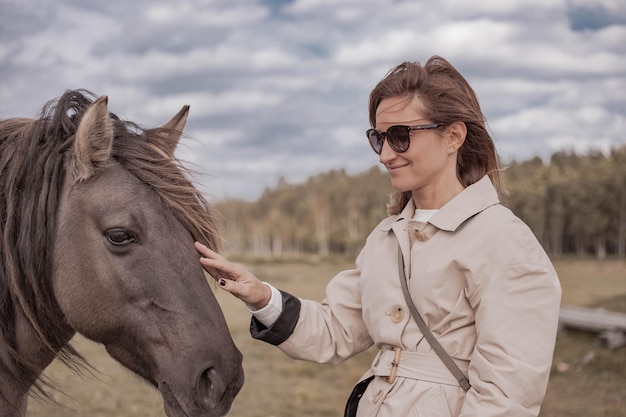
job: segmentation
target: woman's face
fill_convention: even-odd
[[[457,191],[460,184],[456,176],[456,150],[454,142],[447,139],[447,135],[444,127],[436,129],[410,131],[410,147],[403,153],[395,152],[385,140],[380,155],[379,160],[386,168],[389,173],[394,189],[401,192],[412,191],[415,198],[420,195],[429,196],[442,194],[454,187]],[[396,125],[408,125],[427,124],[437,122],[424,117],[424,106],[419,98],[393,97],[381,101],[376,111],[376,130],[385,131],[391,126]],[[440,208],[438,207],[421,207],[425,208]]]

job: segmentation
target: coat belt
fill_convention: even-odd
[[[374,359],[371,369],[374,375],[387,378],[390,383],[393,383],[397,377],[407,378],[426,381],[435,383],[459,386],[459,383],[449,370],[435,353],[414,352],[403,350],[397,347],[392,347],[381,349]],[[463,372],[467,375],[469,361],[454,359],[455,362]]]

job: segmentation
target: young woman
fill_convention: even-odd
[[[370,144],[387,170],[396,193],[389,204],[389,214],[369,235],[353,269],[341,272],[329,282],[323,302],[297,298],[260,281],[246,269],[197,244],[201,263],[223,288],[245,302],[252,313],[252,336],[277,346],[290,357],[323,363],[338,363],[374,345],[381,350],[354,390],[346,408],[346,415],[388,417],[411,416],[522,417],[538,415],[548,381],[557,329],[561,289],[552,263],[528,227],[499,202],[498,193],[500,188],[498,158],[475,93],[461,74],[446,60],[435,55],[424,64],[405,62],[391,70],[371,92],[369,106],[371,128],[366,133]],[[403,294],[401,279],[407,282],[408,292],[429,330],[421,331]],[[424,335],[431,331],[445,352],[437,354]],[[443,363],[447,355],[457,373]]]

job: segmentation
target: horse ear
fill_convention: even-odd
[[[107,104],[108,104],[108,96],[101,96],[89,107],[83,116],[78,127],[74,143],[74,156],[73,173],[76,181],[81,181],[90,178],[110,157],[114,135],[113,130],[113,125],[109,115]]]
[[[161,127],[163,133],[156,135],[151,139],[158,148],[169,156],[173,156],[174,153],[182,134],[187,121],[190,105],[185,105],[172,119],[163,125]]]

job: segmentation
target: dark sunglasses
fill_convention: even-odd
[[[443,123],[430,123],[432,124],[415,125],[411,126],[401,125],[395,125],[388,128],[386,132],[382,132],[376,129],[369,129],[366,131],[366,135],[372,148],[376,154],[380,154],[385,140],[386,139],[391,149],[398,153],[403,153],[409,148],[410,142],[410,131],[417,130],[422,130],[435,129],[443,125]]]

